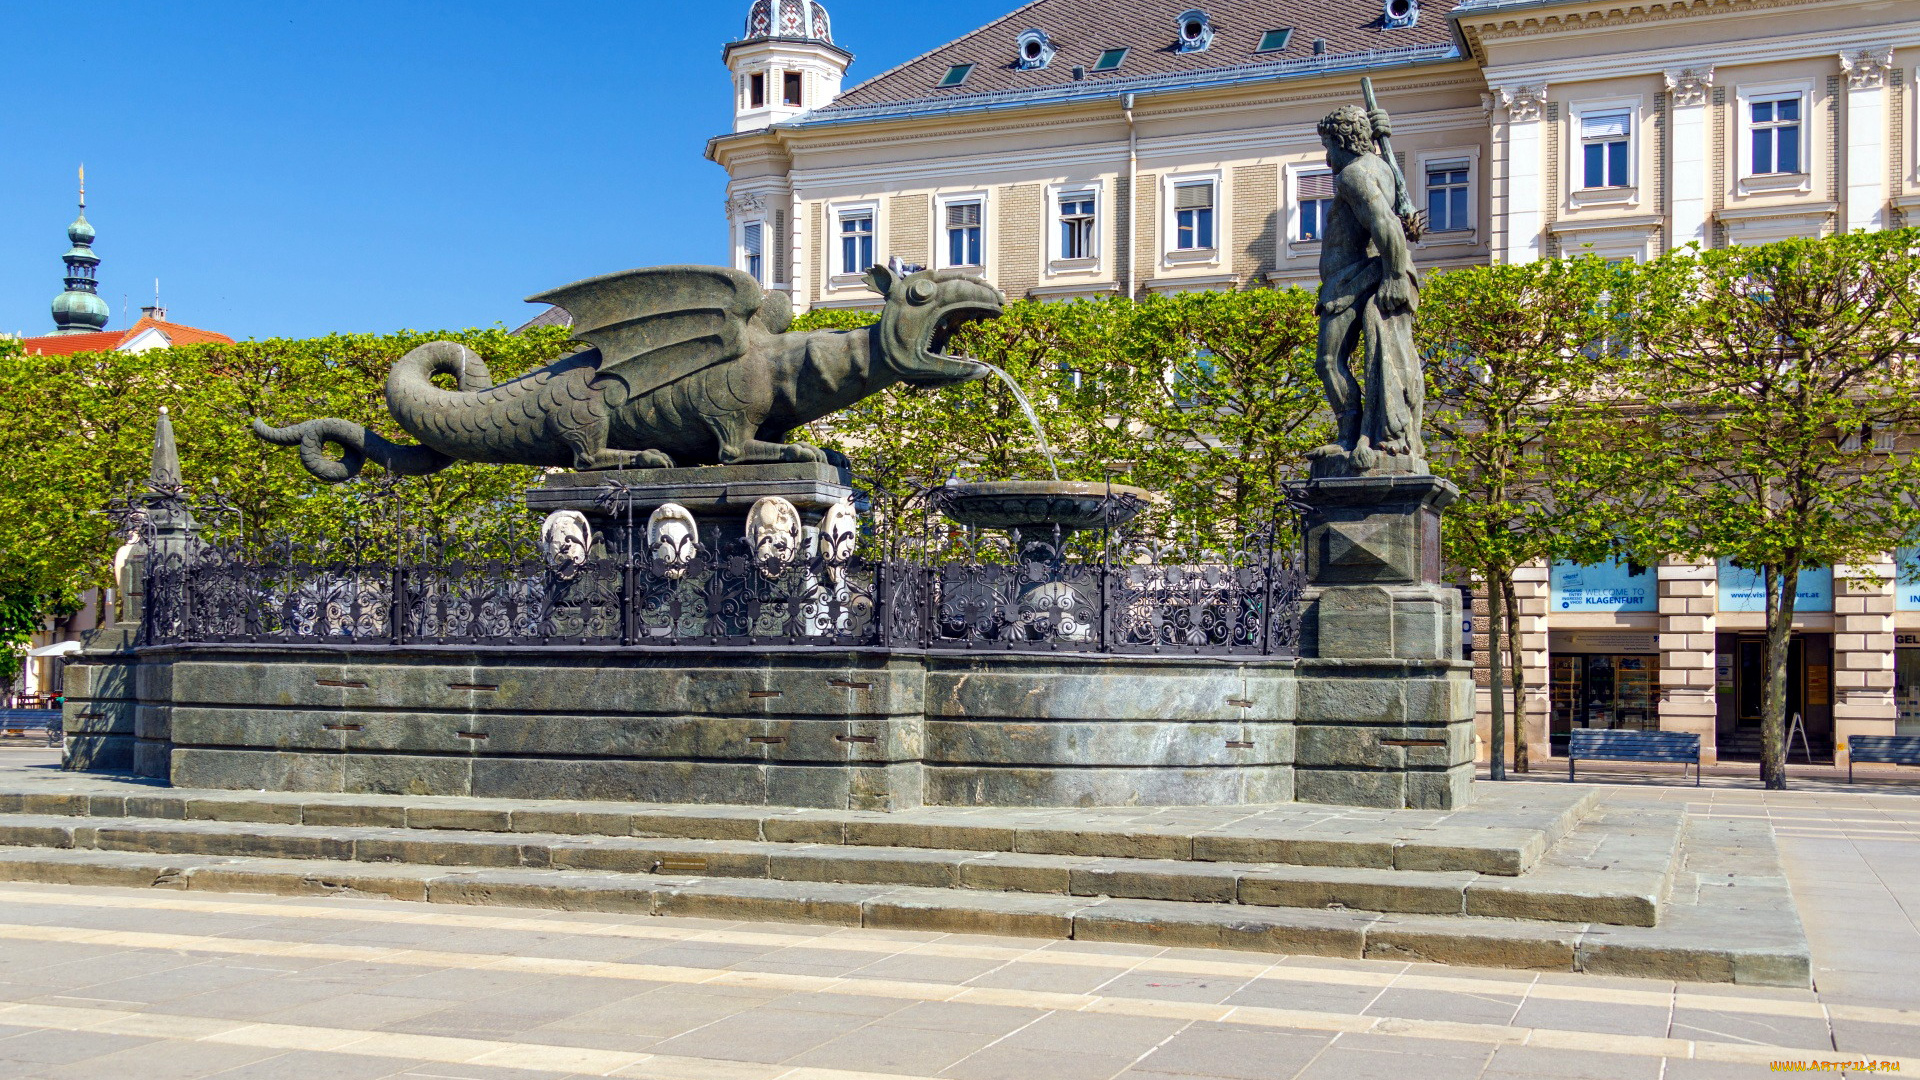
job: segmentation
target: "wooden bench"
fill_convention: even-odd
[[[1853,763],[1858,762],[1920,765],[1920,736],[1888,736],[1854,735],[1847,738],[1849,769],[1849,782],[1853,782]]]
[[[0,735],[24,736],[34,733],[44,733],[49,745],[59,745],[62,734],[62,714],[60,710],[40,709],[0,709]]]
[[[1569,781],[1574,779],[1577,759],[1662,762],[1694,764],[1696,785],[1700,785],[1700,737],[1697,733],[1603,729],[1575,729],[1570,732],[1568,747]]]

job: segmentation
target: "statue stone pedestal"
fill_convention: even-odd
[[[1401,808],[1454,809],[1471,802],[1475,699],[1470,663],[1461,660],[1462,610],[1459,590],[1440,583],[1440,512],[1459,495],[1452,483],[1429,475],[1380,475],[1310,480],[1297,490],[1309,507],[1305,525],[1308,583],[1304,596],[1294,791],[1300,801]]]

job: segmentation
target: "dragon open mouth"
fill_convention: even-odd
[[[943,311],[930,328],[924,346],[924,351],[931,356],[942,359],[968,359],[963,356],[951,356],[946,351],[955,333],[970,323],[998,317],[1001,313],[1000,308],[981,304],[960,304]]]

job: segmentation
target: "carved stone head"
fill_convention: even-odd
[[[1374,148],[1373,126],[1366,110],[1357,105],[1347,104],[1337,108],[1318,123],[1317,131],[1327,149],[1340,148],[1357,155],[1367,153]]]
[[[838,582],[846,567],[853,557],[858,537],[858,513],[850,502],[844,500],[831,505],[824,514],[819,525],[817,549],[831,579]]]
[[[548,567],[562,580],[571,580],[587,562],[591,539],[591,531],[588,521],[582,513],[572,510],[561,510],[548,515],[543,522],[540,533],[539,550]]]
[[[747,518],[745,533],[753,563],[765,578],[777,578],[799,555],[803,539],[801,518],[797,508],[789,501],[776,495],[758,500],[752,505]]]
[[[684,576],[697,551],[698,533],[697,522],[688,510],[676,503],[666,503],[655,509],[648,519],[646,538],[648,552],[660,574],[671,580],[677,580]]]

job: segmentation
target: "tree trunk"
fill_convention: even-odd
[[[1506,719],[1502,657],[1504,638],[1500,581],[1500,570],[1496,567],[1489,567],[1484,571],[1485,589],[1489,613],[1488,654],[1491,715],[1490,720],[1490,780],[1499,781],[1506,779]]]
[[[1504,609],[1503,617],[1506,627],[1506,639],[1511,666],[1511,682],[1514,718],[1514,771],[1523,774],[1529,772],[1529,764],[1526,701],[1526,675],[1519,643],[1520,638],[1517,623],[1517,603],[1511,573],[1502,579],[1501,597]]]
[[[1786,725],[1788,660],[1790,652],[1791,630],[1799,572],[1797,565],[1781,568],[1770,565],[1762,568],[1767,620],[1765,660],[1766,673],[1762,701],[1762,750],[1760,775],[1766,790],[1786,790]]]

